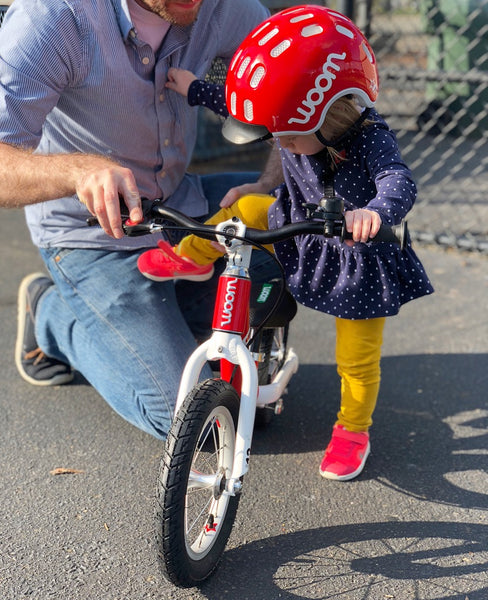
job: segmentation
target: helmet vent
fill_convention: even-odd
[[[252,34],[252,38],[255,38],[261,34],[261,32],[265,30],[270,25],[269,21],[267,21],[253,33]]]
[[[318,25],[310,25],[306,26],[302,29],[301,34],[304,37],[312,37],[320,34],[324,31],[322,27]]]
[[[262,79],[265,75],[265,70],[263,66],[258,66],[253,73],[250,81],[250,85],[253,89],[257,88]]]
[[[270,51],[270,55],[273,59],[278,57],[291,46],[291,41],[289,40],[285,40],[276,46]]]
[[[341,20],[345,22],[348,22],[349,20],[346,16],[341,13],[337,12],[333,10],[329,10],[329,15]]]
[[[259,40],[258,44],[261,46],[265,45],[272,38],[279,33],[279,29],[275,27],[262,38]]]
[[[373,64],[374,62],[374,60],[370,51],[366,44],[363,42],[361,45],[361,46],[367,57],[370,63]]]
[[[295,23],[308,19],[315,17],[313,13],[307,13],[291,18],[290,21],[291,23]]]
[[[351,39],[354,39],[354,33],[349,29],[348,28],[341,25],[336,25],[336,31],[341,34],[346,36]]]
[[[253,112],[253,104],[251,100],[244,100],[243,106],[244,110],[244,115],[246,119],[248,122],[252,122],[254,117]]]
[[[246,57],[241,64],[238,70],[237,74],[237,78],[240,79],[241,79],[243,75],[251,60],[251,58],[250,57]]]
[[[232,92],[230,97],[231,109],[231,113],[234,115],[236,115],[236,102],[237,96],[235,91],[233,92]]]
[[[242,53],[242,49],[241,49],[237,51],[229,67],[229,69],[233,70],[235,65],[236,65],[239,58]]]

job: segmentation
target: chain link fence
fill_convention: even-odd
[[[410,228],[419,240],[488,253],[488,0],[422,0],[415,2],[400,0],[372,2],[369,25],[369,37],[378,61],[380,76],[380,93],[378,108],[395,130],[405,159],[414,172],[419,191],[417,203],[410,218]]]
[[[417,241],[488,253],[488,0],[341,0],[320,3],[350,15],[367,35],[376,54],[380,77],[380,92],[377,108],[395,131],[404,157],[412,170],[418,187],[418,201],[409,216],[409,228]],[[221,120],[205,111],[194,160],[197,164],[221,157],[238,157],[237,164],[246,165],[246,159],[260,155],[258,146],[236,148],[222,141],[220,134]],[[300,3],[281,0],[263,0],[265,4],[273,11]],[[225,73],[220,64],[210,76],[224,81]]]

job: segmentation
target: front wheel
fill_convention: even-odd
[[[161,460],[158,483],[157,534],[158,549],[164,575],[170,582],[183,587],[191,587],[209,577],[216,568],[223,553],[234,522],[240,496],[231,496],[225,490],[227,481],[232,472],[239,405],[239,395],[228,382],[221,380],[206,380],[195,387],[190,393],[175,417],[167,439],[165,452]]]

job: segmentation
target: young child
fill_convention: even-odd
[[[396,315],[403,303],[434,292],[421,263],[409,244],[403,251],[395,244],[367,242],[377,233],[381,223],[398,224],[412,207],[416,196],[416,186],[400,154],[395,137],[384,120],[372,108],[376,99],[378,80],[374,55],[365,37],[349,19],[327,8],[315,5],[290,8],[272,16],[244,40],[229,67],[225,95],[230,114],[224,126],[224,135],[233,141],[264,138],[271,133],[280,154],[285,183],[268,196],[246,196],[218,212],[209,222],[216,223],[237,214],[250,227],[273,228],[306,218],[306,204],[315,204],[333,191],[344,200],[346,228],[353,234],[353,243],[316,235],[303,235],[275,245],[274,250],[285,270],[290,291],[301,304],[336,317],[336,362],[341,381],[341,403],[332,435],[319,468],[322,477],[345,481],[360,475],[370,451],[369,430],[379,390],[382,337],[386,317]],[[153,279],[210,277],[213,270],[212,262],[223,253],[212,243],[190,235],[173,249],[166,242],[140,256],[139,269]],[[226,115],[222,89],[198,80],[188,71],[173,71],[168,87],[189,95],[190,103],[206,105]]]

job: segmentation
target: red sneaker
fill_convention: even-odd
[[[152,280],[157,281],[162,281],[182,279],[193,281],[205,281],[212,277],[214,270],[213,264],[203,265],[199,265],[189,258],[183,258],[177,255],[170,244],[166,241],[160,240],[158,243],[158,248],[147,250],[140,255],[137,264],[138,268],[143,275]]]
[[[369,436],[368,432],[352,432],[345,429],[342,425],[336,424],[333,429],[332,438],[326,450],[320,466],[320,473],[325,478],[343,481],[352,479],[361,473],[364,467],[367,458],[370,452]]]

